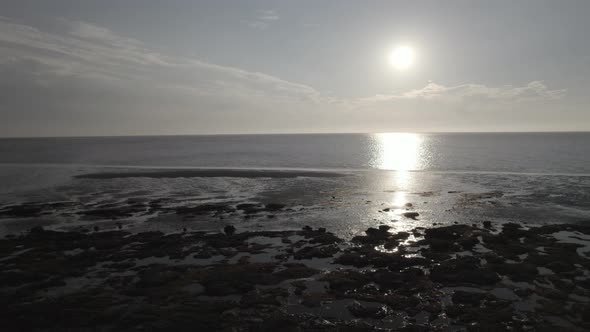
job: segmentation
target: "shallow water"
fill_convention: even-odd
[[[534,133],[529,134],[409,134],[289,135],[148,137],[0,139],[0,207],[26,202],[72,202],[70,206],[30,218],[0,215],[0,233],[14,233],[39,225],[65,229],[72,229],[100,224],[102,229],[116,228],[121,223],[125,229],[155,229],[167,231],[192,230],[217,230],[232,223],[239,229],[292,229],[308,225],[327,228],[344,237],[349,237],[373,226],[384,223],[401,230],[438,223],[497,221],[520,221],[535,224],[590,221],[590,133]],[[166,208],[204,204],[277,203],[285,204],[287,208],[272,213],[209,215],[187,218],[168,213],[140,214],[114,220],[82,217],[78,212],[98,206],[126,206],[129,199],[140,203],[164,199]],[[76,178],[91,173],[156,172],[173,176],[161,176]],[[402,216],[407,211],[420,213],[416,221]],[[210,169],[207,177],[199,176],[204,168]],[[320,170],[317,177],[309,175]],[[296,176],[279,176],[288,173]]]

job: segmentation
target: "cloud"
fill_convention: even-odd
[[[490,87],[479,84],[467,84],[449,87],[433,83],[429,83],[424,88],[410,91],[403,94],[399,97],[406,98],[435,99],[439,99],[455,101],[474,100],[490,101],[491,100],[501,100],[520,101],[534,99],[559,99],[565,94],[565,90],[549,90],[545,84],[541,81],[533,81],[522,87],[515,87],[510,85],[499,87]]]
[[[61,20],[64,24],[68,25],[70,29],[68,34],[84,39],[102,41],[106,40],[112,42],[117,43],[122,40],[127,44],[141,44],[134,40],[127,38],[123,38],[117,35],[110,30],[106,28],[85,22]]]
[[[287,115],[295,117],[302,104],[313,105],[319,103],[320,93],[306,85],[290,82],[270,75],[204,62],[198,59],[162,54],[154,51],[139,41],[119,36],[111,30],[87,23],[61,20],[66,32],[62,34],[47,33],[30,26],[0,19],[0,81],[4,91],[14,91],[0,102],[1,121],[10,132],[20,131],[13,121],[19,120],[20,128],[26,128],[35,118],[21,116],[24,110],[38,109],[37,119],[80,119],[72,129],[84,132],[105,130],[99,122],[112,122],[107,130],[120,131],[162,132],[170,130],[170,122],[183,123],[178,130],[193,132],[212,131],[211,123],[222,123],[226,131],[239,131],[241,125],[255,127],[260,120],[256,120],[253,111],[278,121]],[[150,126],[145,126],[145,120],[137,121],[143,114],[169,125],[159,127],[156,121]],[[82,126],[86,119],[104,120],[96,122],[97,128],[93,129],[90,122]],[[27,96],[34,96],[34,104]]]
[[[247,23],[249,27],[257,29],[265,29],[269,27],[271,23],[280,19],[280,17],[275,10],[259,10],[255,19]]]
[[[467,102],[493,102],[497,101],[512,102],[521,102],[539,100],[556,100],[565,96],[566,90],[564,89],[551,90],[541,81],[533,81],[523,86],[517,87],[511,85],[507,85],[499,87],[491,87],[480,84],[466,84],[454,86],[446,86],[430,82],[425,87],[408,91],[400,94],[382,95],[377,95],[363,100],[370,102],[379,102],[401,100],[419,100],[462,103]]]
[[[161,54],[153,51],[137,40],[122,37],[105,28],[86,23],[63,21],[68,27],[67,37],[42,32],[29,26],[0,21],[0,48],[5,50],[5,59],[25,59],[44,64],[51,68],[54,74],[78,76],[95,75],[131,80],[139,80],[159,78],[156,83],[162,85],[195,87],[236,86],[241,85],[257,86],[266,90],[273,89],[277,92],[290,93],[317,94],[313,88],[307,86],[286,81],[266,74],[251,72],[236,68],[208,63],[195,59]],[[198,72],[198,77],[193,73]]]
[[[386,130],[430,130],[452,126],[472,126],[483,119],[489,122],[525,104],[538,103],[550,105],[564,96],[566,90],[552,90],[539,80],[524,85],[494,87],[478,84],[447,86],[430,82],[423,88],[404,92],[363,97],[338,97],[324,94],[312,87],[263,73],[209,63],[198,59],[161,53],[138,40],[124,37],[107,28],[84,22],[60,20],[62,31],[50,33],[22,23],[0,17],[0,131],[4,135],[90,135],[267,132],[359,131]]]
[[[279,20],[279,17],[274,10],[263,10],[259,11],[260,14],[259,19],[267,21],[274,21]]]

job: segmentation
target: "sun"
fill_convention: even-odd
[[[391,65],[397,70],[406,70],[410,68],[414,64],[415,60],[415,54],[414,49],[408,46],[398,46],[390,52],[389,60]]]

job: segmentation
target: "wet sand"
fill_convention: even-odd
[[[25,234],[0,240],[1,319],[6,330],[154,330],[357,331],[390,330],[409,331],[499,331],[503,330],[582,331],[590,329],[590,227],[575,225],[551,225],[531,228],[515,223],[498,224],[485,222],[472,225],[460,224],[429,229],[418,227],[407,232],[395,232],[385,224],[345,241],[326,230],[307,227],[298,231],[270,231],[233,233],[230,227],[227,232],[135,233],[116,231],[55,232],[36,227]]]
[[[171,172],[175,176],[184,176],[184,170],[90,167],[54,168],[32,167],[6,176],[15,180],[13,188],[0,186],[0,237],[9,234],[18,234],[36,226],[62,231],[80,231],[98,226],[103,230],[117,230],[120,224],[125,231],[138,232],[155,230],[165,232],[217,230],[225,224],[232,224],[243,231],[299,229],[306,225],[326,228],[340,237],[347,239],[381,223],[388,225],[399,231],[408,231],[415,227],[427,227],[489,220],[499,222],[513,221],[533,225],[564,223],[582,223],[590,219],[589,199],[590,177],[567,178],[546,176],[530,177],[499,175],[442,174],[422,172],[347,171],[326,174],[306,170],[301,172],[285,170],[276,171],[282,176],[303,176],[282,178],[262,177],[255,178],[227,177],[229,170],[215,170],[214,174],[222,177],[190,177],[160,178],[142,177]],[[101,174],[95,176],[132,176],[121,178],[76,178],[89,174]],[[263,207],[269,204],[280,204],[285,208],[268,210]],[[269,177],[268,170],[253,170],[252,174]],[[418,218],[406,218],[405,212],[418,212]],[[192,175],[202,175],[201,170],[185,170]],[[23,188],[23,182],[40,183],[31,187]],[[31,175],[31,179],[19,181],[23,174]],[[310,172],[318,177],[306,176]],[[336,173],[344,176],[331,176]]]
[[[308,177],[340,177],[345,175],[337,172],[315,171],[293,170],[276,170],[254,169],[221,169],[201,169],[179,170],[145,171],[109,172],[92,173],[79,175],[75,178],[88,179],[104,179],[127,178],[186,178],[201,177],[205,178],[210,177],[247,178],[285,178]]]

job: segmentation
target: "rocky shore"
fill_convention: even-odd
[[[515,223],[487,224],[416,228],[408,232],[395,232],[385,225],[367,229],[364,234],[345,241],[325,230],[308,227],[298,231],[272,231],[235,233],[228,227],[225,233],[188,232],[169,234],[157,232],[131,233],[123,231],[57,232],[37,227],[20,236],[8,236],[0,241],[0,316],[3,330],[58,330],[294,331],[364,331],[383,330],[406,331],[590,331],[590,227],[578,225],[555,225],[529,228]],[[246,209],[260,208],[256,206],[242,206]]]

